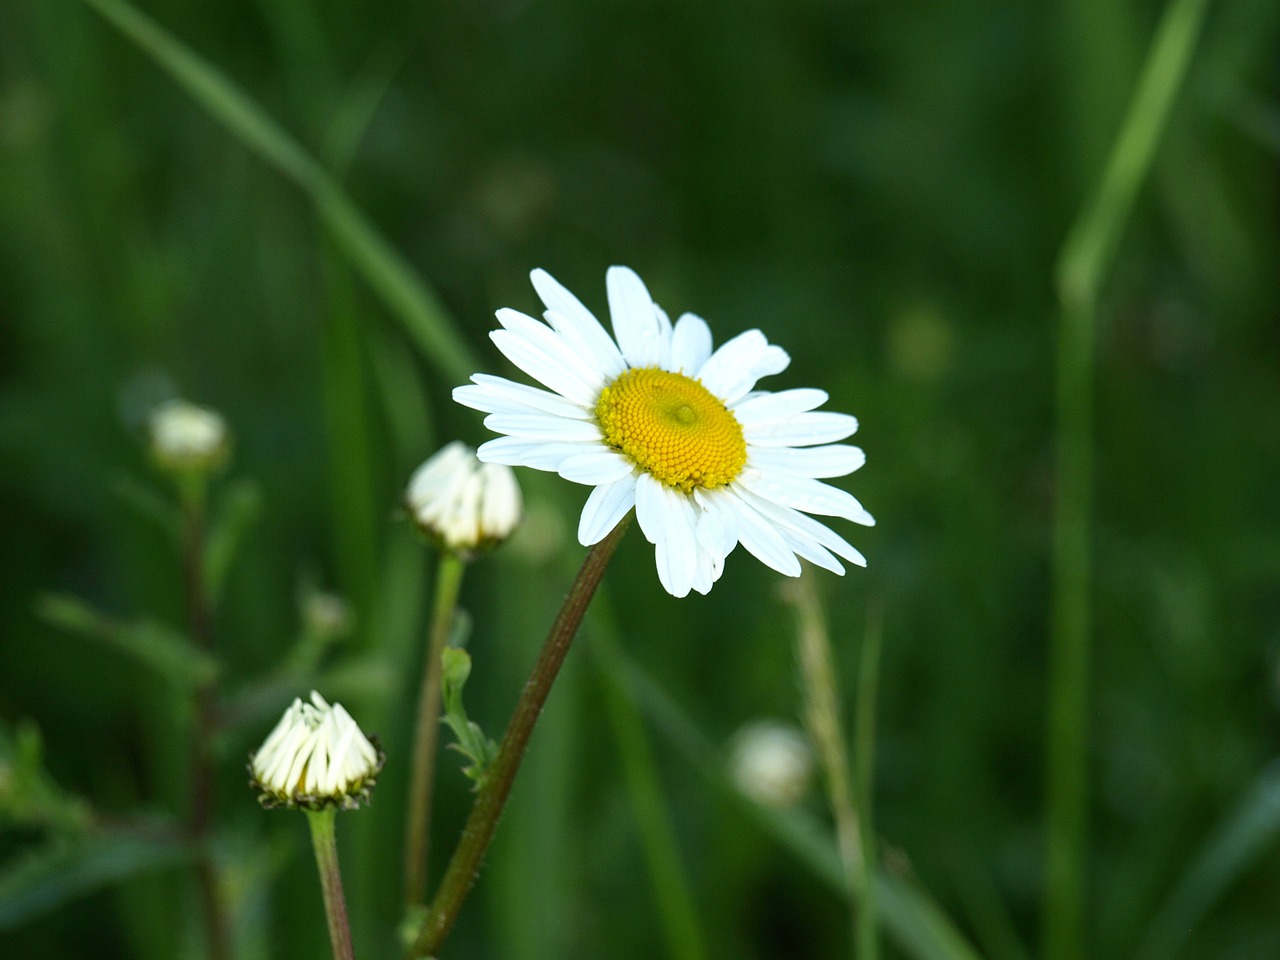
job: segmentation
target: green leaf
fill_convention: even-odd
[[[482,784],[489,768],[498,751],[498,744],[485,736],[479,726],[468,719],[462,700],[463,689],[471,671],[471,658],[465,650],[447,646],[442,653],[442,676],[444,716],[443,720],[453,732],[458,741],[449,747],[461,753],[472,762],[463,768],[463,773],[475,782],[474,788],[478,789]]]
[[[0,825],[9,822],[29,826],[48,827],[62,834],[83,833],[90,821],[90,810],[84,802],[63,790],[50,775],[44,766],[42,741],[38,728],[30,722],[19,721],[12,730],[0,719]]]
[[[192,646],[184,635],[164,625],[151,620],[119,621],[98,612],[76,597],[60,594],[46,594],[37,601],[37,613],[48,622],[76,635],[97,641],[134,659],[177,686],[194,687],[212,680],[219,671],[215,660]]]
[[[143,872],[167,868],[181,863],[190,856],[189,847],[174,837],[117,832],[71,841],[62,838],[51,840],[42,846],[20,852],[0,866],[0,930],[11,929],[74,899]]]

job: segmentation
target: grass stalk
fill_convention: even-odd
[[[1083,938],[1087,787],[1088,699],[1091,551],[1094,355],[1099,295],[1138,191],[1145,180],[1202,27],[1207,0],[1172,0],[1162,15],[1131,102],[1101,178],[1066,237],[1055,271],[1060,313],[1056,376],[1057,496],[1053,536],[1053,571],[1050,640],[1046,821],[1046,884],[1042,923],[1043,954],[1049,960],[1079,960],[1085,955]]]
[[[706,960],[706,946],[687,872],[680,856],[675,834],[660,782],[652,749],[639,706],[626,687],[622,672],[617,666],[621,651],[615,617],[606,596],[596,602],[591,621],[590,649],[603,686],[609,719],[622,761],[624,776],[636,818],[669,956],[678,960]]]
[[[785,592],[796,620],[796,653],[800,668],[805,721],[824,775],[842,864],[850,890],[861,890],[861,897],[851,897],[854,955],[866,960],[874,960],[878,951],[875,931],[874,854],[864,841],[873,834],[865,822],[866,812],[856,798],[855,779],[850,772],[830,637],[820,600],[811,575],[802,575],[800,579],[787,584]],[[869,716],[859,712],[860,732],[870,736]],[[859,768],[869,770],[869,759],[859,757]],[[870,750],[871,744],[860,744]]]

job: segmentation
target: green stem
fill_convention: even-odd
[[[433,786],[441,707],[441,658],[452,625],[465,565],[456,553],[444,553],[439,563],[433,608],[419,694],[411,784],[408,811],[404,868],[406,906],[412,908],[425,902]]]
[[[862,890],[863,898],[853,917],[853,942],[858,945],[863,935],[863,922],[858,916],[867,908],[870,890],[862,888],[865,849],[862,838],[868,833],[862,825],[847,760],[848,754],[842,733],[843,726],[828,632],[820,601],[814,589],[811,577],[804,576],[787,587],[797,625],[797,653],[805,702],[805,720],[826,780],[829,802],[835,823],[837,842],[847,884],[851,890]],[[858,900],[850,897],[851,905]]]
[[[459,911],[476,878],[483,857],[492,838],[539,714],[612,554],[630,522],[630,514],[588,552],[554,622],[513,713],[495,759],[484,780],[462,834],[413,949],[414,955],[435,957],[456,920]]]
[[[1099,293],[1140,187],[1149,173],[1156,147],[1188,68],[1202,24],[1207,0],[1171,0],[1159,24],[1130,107],[1099,184],[1066,238],[1055,273],[1061,310],[1057,359],[1057,500],[1054,531],[1048,732],[1046,889],[1042,935],[1047,960],[1078,960],[1083,954],[1084,853],[1086,842],[1087,756],[1092,487],[1094,345]]]
[[[230,955],[229,932],[210,843],[217,786],[213,746],[217,725],[217,684],[213,680],[200,683],[195,692],[188,831],[199,850],[195,865],[200,904],[205,926],[208,954],[211,960],[227,960]],[[203,475],[180,477],[179,487],[183,509],[182,565],[188,625],[191,640],[201,654],[212,656],[214,649],[212,614],[205,578],[205,488]]]
[[[306,809],[322,890],[330,938],[334,960],[354,960],[354,955],[338,859],[336,840],[336,808],[326,807],[317,811]]]

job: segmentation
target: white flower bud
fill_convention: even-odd
[[[765,805],[780,808],[792,806],[808,792],[814,772],[813,754],[804,735],[794,727],[763,720],[745,727],[737,736],[731,759],[731,771],[735,781],[743,792]]]
[[[425,535],[451,552],[470,552],[504,541],[521,521],[522,498],[512,470],[508,467],[496,464],[482,464],[471,449],[456,441],[447,445],[421,465],[412,476],[406,494],[406,505],[415,522]]]
[[[386,759],[375,743],[366,737],[340,703],[329,704],[314,690],[308,704],[296,699],[250,761],[251,785],[260,792],[260,799],[264,806],[283,806],[319,809],[330,805],[351,810],[367,800]]]
[[[220,465],[227,455],[229,439],[225,421],[218,412],[175,398],[162,404],[152,412],[149,422],[150,443],[155,460],[164,468],[175,471],[205,471]]]

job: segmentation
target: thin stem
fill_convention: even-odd
[[[425,903],[433,788],[441,710],[441,666],[442,654],[451,629],[465,565],[464,561],[455,553],[444,553],[438,566],[434,602],[419,694],[412,773],[406,834],[404,869],[406,906],[411,908]]]
[[[863,896],[861,908],[855,919],[858,954],[861,960],[876,960],[879,945],[875,843],[873,824],[873,789],[877,695],[880,655],[883,633],[883,607],[876,601],[869,611],[859,661],[855,726],[855,785],[857,808],[860,812],[861,866]]]
[[[217,724],[217,682],[210,680],[199,685],[195,692],[188,831],[200,850],[195,868],[210,960],[227,960],[230,955],[229,932],[210,843],[214,804],[217,788],[213,745]],[[183,514],[182,569],[189,632],[193,643],[201,653],[212,656],[214,649],[212,612],[205,579],[205,493],[203,476],[188,476],[180,486]]]
[[[318,811],[306,810],[322,889],[330,938],[334,960],[355,960],[336,847],[336,810],[331,806]]]
[[[630,514],[603,539],[589,550],[554,622],[513,713],[495,759],[487,774],[421,931],[413,947],[414,955],[435,957],[456,920],[459,911],[476,878],[483,857],[492,838],[537,719],[612,554],[630,522]]]
[[[1044,955],[1050,960],[1079,960],[1083,955],[1084,856],[1086,841],[1088,701],[1093,436],[1094,344],[1100,291],[1140,187],[1149,173],[1155,150],[1185,75],[1203,22],[1207,0],[1171,0],[1158,26],[1136,90],[1096,191],[1082,209],[1065,240],[1055,273],[1061,310],[1057,359],[1057,449],[1049,692],[1046,819],[1047,830],[1046,883],[1042,929]]]
[[[786,590],[796,619],[797,633],[796,643],[805,703],[805,720],[826,780],[829,802],[834,819],[840,856],[849,889],[862,892],[863,900],[853,918],[853,943],[860,943],[862,923],[857,916],[865,909],[868,890],[863,888],[864,829],[861,823],[848,764],[848,754],[842,733],[843,726],[828,632],[820,602],[809,577],[803,576]]]

